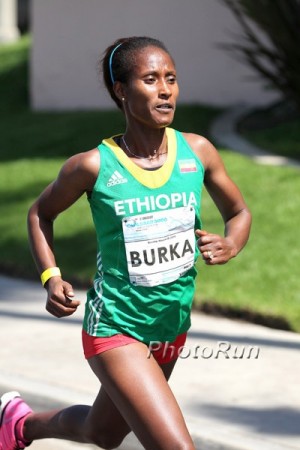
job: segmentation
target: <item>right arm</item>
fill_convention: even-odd
[[[99,150],[95,149],[88,152],[75,155],[66,161],[59,173],[57,179],[46,188],[30,208],[28,215],[28,226],[29,240],[32,254],[36,264],[39,274],[49,268],[57,266],[54,251],[53,223],[56,217],[79,199],[84,192],[92,191],[95,182],[97,178],[100,166]],[[45,287],[48,293],[46,310],[57,317],[61,317],[71,315],[77,308],[80,303],[72,299],[74,295],[72,286],[59,276],[54,276],[46,282]]]

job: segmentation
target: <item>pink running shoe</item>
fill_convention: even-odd
[[[18,392],[13,391],[5,394],[1,397],[0,404],[0,450],[16,450],[23,449],[31,443],[27,443],[18,437],[16,435],[16,427],[19,421],[32,412],[30,408],[21,398]]]

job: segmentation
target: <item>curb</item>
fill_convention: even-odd
[[[214,142],[218,145],[229,147],[235,151],[251,158],[259,164],[278,166],[290,166],[300,168],[300,162],[291,158],[275,155],[268,151],[260,148],[252,144],[236,132],[236,125],[239,120],[253,111],[253,107],[243,104],[239,104],[227,110],[223,113],[219,115],[213,123],[210,129],[210,134]]]

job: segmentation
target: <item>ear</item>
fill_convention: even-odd
[[[124,84],[119,81],[116,81],[114,84],[113,88],[114,92],[117,97],[121,102],[124,101],[125,97],[125,93]]]

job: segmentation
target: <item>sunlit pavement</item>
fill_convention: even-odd
[[[198,450],[277,450],[300,449],[300,401],[299,384],[300,362],[300,335],[222,318],[216,318],[194,313],[192,317],[192,325],[187,343],[183,349],[170,383],[183,412]],[[81,344],[81,324],[83,313],[83,303],[75,316],[63,320],[53,318],[44,310],[45,292],[39,283],[18,280],[0,276],[0,386],[1,392],[8,390],[19,390],[34,409],[39,410],[79,403],[91,404],[100,385],[83,358]],[[31,450],[58,450],[83,448],[83,444],[76,444],[65,441],[45,440],[32,443]],[[120,448],[131,450],[141,449],[136,440],[132,437]],[[76,294],[84,304],[85,293],[81,291]]]

